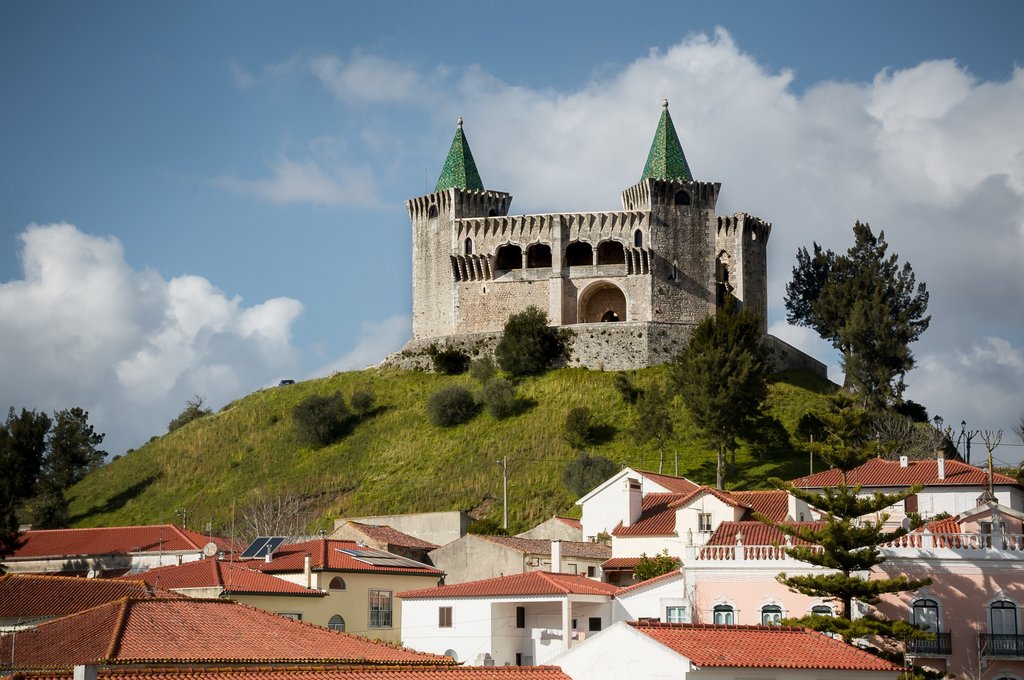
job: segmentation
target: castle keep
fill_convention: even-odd
[[[744,213],[722,216],[715,212],[721,184],[694,180],[665,102],[640,182],[621,192],[622,211],[510,215],[511,194],[484,188],[460,118],[452,145],[433,193],[407,201],[413,236],[413,338],[402,354],[409,357],[431,344],[469,348],[492,344],[510,315],[533,305],[547,312],[550,324],[572,329],[572,364],[617,370],[666,362],[681,349],[694,326],[716,310],[729,290],[744,308],[757,314],[766,329],[767,307],[766,247],[772,224]]]

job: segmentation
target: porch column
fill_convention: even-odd
[[[562,635],[564,650],[567,651],[570,649],[571,638],[572,608],[571,601],[567,595],[562,602]]]

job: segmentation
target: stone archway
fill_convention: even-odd
[[[625,295],[619,287],[609,281],[601,281],[592,284],[583,290],[580,296],[578,304],[578,323],[593,323],[623,321],[627,321],[627,304]]]

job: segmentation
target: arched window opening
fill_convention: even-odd
[[[345,622],[342,616],[338,615],[333,615],[330,619],[328,623],[328,629],[339,632],[345,632]]]
[[[577,241],[569,244],[566,249],[565,254],[566,262],[567,266],[589,266],[593,264],[593,249],[591,244]]]
[[[604,314],[601,319],[602,322],[616,322],[620,321],[618,314],[614,310],[608,309]]]
[[[831,617],[835,615],[834,614],[832,608],[826,605],[816,605],[811,608],[810,614],[820,616],[827,616]]]
[[[713,610],[713,620],[715,625],[731,625],[735,623],[735,615],[733,607],[730,605],[716,605]]]
[[[435,204],[428,207],[428,219],[436,219],[438,216],[438,208]]]
[[[527,249],[527,268],[550,268],[552,265],[552,256],[550,246],[546,244],[537,243],[530,245]]]
[[[471,255],[473,252],[473,243],[471,238],[466,238],[464,244],[464,255]]]
[[[732,292],[732,287],[729,281],[730,274],[729,271],[729,259],[728,254],[723,252],[716,260],[716,307],[720,308],[724,305],[726,294]]]
[[[497,251],[494,265],[496,270],[517,270],[522,268],[522,249],[517,245],[507,244],[499,247]]]
[[[621,243],[617,241],[606,241],[599,244],[597,254],[597,260],[599,265],[614,264],[623,264],[625,261],[625,254],[624,249]]]
[[[345,580],[340,577],[335,577],[330,580],[329,586],[329,590],[346,590],[346,585]]]
[[[589,323],[627,321],[627,307],[625,295],[621,289],[609,282],[597,282],[587,287],[581,294],[577,306],[579,323]]]
[[[761,625],[781,625],[781,621],[783,616],[781,607],[777,605],[765,605],[761,611]]]
[[[634,232],[634,247],[639,248],[643,247],[643,235],[642,230],[638,229]]]
[[[1018,632],[1017,615],[1017,609],[1015,603],[1005,600],[1000,600],[990,604],[990,631],[992,635],[1009,635],[1016,636]]]
[[[691,201],[690,196],[688,192],[684,190],[680,190],[675,193],[674,200],[675,205],[690,205]]]
[[[931,633],[939,632],[939,613],[938,604],[935,600],[929,599],[918,599],[913,604],[913,624]]]

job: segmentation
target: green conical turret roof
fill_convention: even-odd
[[[446,160],[435,188],[435,192],[455,188],[483,190],[483,185],[467,140],[463,131],[463,120],[459,116],[456,132]]]
[[[663,109],[656,132],[641,179],[678,180],[692,181],[692,176],[671,118],[668,109],[668,102],[666,98],[663,102]]]

